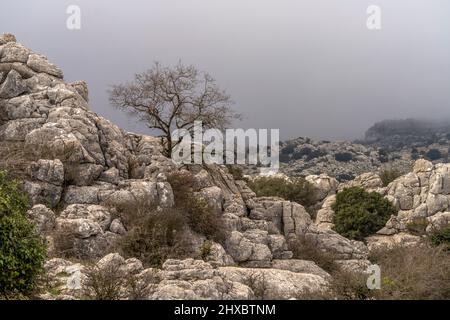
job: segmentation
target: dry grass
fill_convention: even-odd
[[[433,247],[428,245],[424,245],[419,247],[403,248],[397,248],[375,252],[370,257],[371,261],[380,266],[382,279],[381,290],[376,292],[376,298],[383,299],[450,299],[450,253],[446,250],[445,246]]]
[[[137,210],[129,212],[123,219],[124,224],[128,231],[117,243],[118,250],[124,257],[135,257],[141,260],[145,265],[149,266],[160,267],[165,260],[169,258],[181,258],[188,257],[192,255],[186,239],[187,234],[185,217],[177,209],[165,209],[160,211],[156,210]]]
[[[168,176],[168,181],[171,185],[174,194],[176,207],[186,218],[188,226],[195,232],[206,237],[207,239],[217,241],[215,242],[223,243],[227,235],[222,218],[207,202],[207,201],[195,195],[193,191],[194,183],[194,178],[190,172],[177,172]]]
[[[289,241],[289,248],[293,253],[293,258],[297,259],[313,261],[320,267],[326,271],[330,273],[336,271],[339,267],[335,262],[336,258],[335,255],[330,252],[326,252],[321,250],[317,248],[317,244],[305,237],[300,237],[300,236],[295,239]]]
[[[8,171],[8,176],[13,179],[22,180],[27,176],[27,168],[30,162],[24,149],[24,142],[18,142],[2,141],[0,144],[0,170]]]

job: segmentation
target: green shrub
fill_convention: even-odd
[[[281,177],[258,177],[248,182],[248,186],[260,197],[267,196],[271,196],[280,197],[286,200],[296,202],[306,207],[314,204],[315,202],[317,189],[314,186],[303,178],[299,177],[293,177],[288,180]]]
[[[335,154],[335,160],[341,162],[348,162],[353,160],[353,155],[351,153],[347,152],[340,152]]]
[[[376,232],[383,227],[391,216],[396,214],[397,210],[389,201],[385,199],[379,194],[375,192],[370,193],[359,187],[353,187],[345,189],[337,194],[335,203],[331,206],[335,213],[334,220],[334,230],[347,238],[359,240]]]
[[[0,281],[0,295],[6,295],[29,292],[35,287],[37,276],[41,273],[45,255],[45,246],[36,231],[35,225],[26,218],[27,203],[26,196],[19,190],[17,182],[9,180],[5,172],[0,172]]]
[[[400,171],[395,169],[385,169],[380,172],[380,177],[384,186],[386,187],[387,186],[396,179],[402,175]]]
[[[206,261],[207,257],[211,254],[212,244],[212,242],[207,240],[205,241],[204,241],[200,248],[200,257],[204,260]]]
[[[434,231],[430,236],[431,243],[435,246],[439,246],[443,245],[446,246],[447,250],[450,250],[450,226],[445,228],[438,231]]]
[[[426,218],[417,218],[412,221],[408,222],[406,226],[407,229],[411,234],[420,236],[426,234],[426,230],[428,223]]]
[[[430,149],[425,155],[427,159],[432,161],[440,159],[443,157],[441,152],[437,149]]]

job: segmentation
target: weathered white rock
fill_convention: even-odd
[[[27,211],[27,215],[36,225],[38,232],[42,233],[52,231],[55,226],[56,215],[52,210],[41,204],[33,206],[30,210]]]

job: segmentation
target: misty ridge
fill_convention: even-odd
[[[372,127],[367,130],[365,134],[365,141],[369,142],[378,140],[382,138],[394,135],[405,136],[413,135],[416,136],[424,136],[450,132],[450,119],[433,120],[427,119],[406,119],[404,120],[386,120],[375,123]]]

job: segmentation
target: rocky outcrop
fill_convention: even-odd
[[[126,132],[90,110],[88,103],[88,89],[85,82],[66,83],[60,70],[43,56],[37,54],[16,42],[12,35],[0,36],[0,149],[14,148],[14,163],[19,163],[27,169],[20,171],[24,189],[29,195],[32,206],[28,214],[47,241],[51,256],[68,251],[81,262],[75,264],[58,257],[48,260],[45,268],[51,279],[51,285],[59,292],[57,296],[47,295],[42,297],[64,299],[79,298],[90,293],[86,283],[91,267],[83,262],[100,259],[95,267],[105,273],[114,268],[123,279],[129,278],[145,292],[143,299],[241,299],[262,298],[285,299],[295,298],[304,293],[326,290],[329,275],[312,262],[295,259],[289,247],[290,241],[300,237],[309,239],[319,250],[328,251],[343,261],[366,260],[368,248],[362,243],[348,240],[331,230],[318,227],[304,207],[299,204],[278,198],[258,198],[242,180],[236,181],[225,166],[213,165],[178,166],[163,155],[160,139]],[[202,260],[166,260],[160,269],[145,268],[137,259],[124,259],[117,254],[107,255],[117,240],[128,232],[118,212],[127,215],[139,210],[149,211],[173,207],[175,202],[172,187],[167,180],[168,173],[188,171],[193,177],[193,196],[202,198],[222,217],[227,236],[222,244],[211,242]],[[317,175],[307,178],[318,189],[317,204],[328,203],[338,188],[337,180],[324,175]],[[205,239],[191,231],[192,244],[197,251]],[[1,153],[0,164],[9,170],[15,170],[3,157],[6,153]],[[128,298],[132,296],[125,284],[120,298]]]
[[[298,270],[312,270],[317,274],[302,272],[294,272],[281,268],[255,269],[249,268],[227,267],[215,268],[208,263],[200,260],[189,259],[183,260],[167,260],[161,269],[144,269],[141,262],[136,259],[125,259],[115,253],[106,256],[99,260],[93,269],[61,259],[52,259],[47,262],[45,268],[53,280],[50,284],[53,292],[58,291],[57,295],[48,293],[40,296],[45,299],[75,299],[85,295],[92,294],[92,288],[87,280],[90,270],[109,272],[115,272],[123,281],[114,276],[116,286],[120,286],[116,298],[127,299],[139,288],[140,298],[156,300],[178,299],[176,300],[197,299],[235,300],[264,299],[292,299],[306,293],[323,292],[327,286],[327,274],[316,267],[306,262],[302,265],[298,262]]]
[[[437,230],[448,225],[448,215],[446,212],[450,210],[450,164],[438,164],[434,165],[430,162],[423,159],[416,161],[412,172],[397,179],[388,186],[386,192],[386,196],[398,207],[399,211],[397,218],[387,227],[388,231],[397,233],[403,231],[416,224],[423,224],[424,231],[430,232],[434,229]]]

